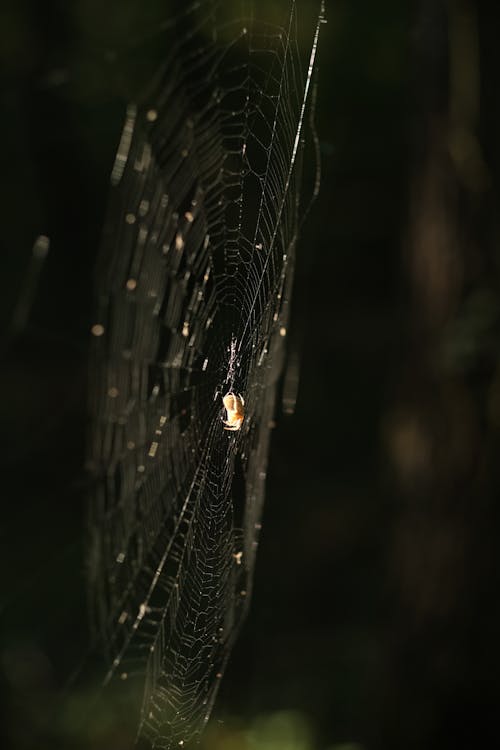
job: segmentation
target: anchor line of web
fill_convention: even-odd
[[[289,188],[299,146],[304,116],[314,69],[319,39],[321,25],[325,22],[325,15],[324,0],[322,0],[320,12],[316,26],[313,42],[310,55],[307,75],[304,90],[304,94],[297,126],[291,158],[283,193],[278,210],[269,246],[264,263],[248,314],[246,323],[239,341],[237,349],[238,354],[242,349],[245,336],[252,319],[252,313],[256,305],[259,294],[265,275],[267,269],[278,231],[280,222]]]

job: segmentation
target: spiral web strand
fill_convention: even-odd
[[[309,59],[304,66],[297,41],[297,10],[293,2],[282,26],[266,24],[250,6],[235,20],[222,15],[224,3],[199,1],[171,23],[168,61],[143,101],[129,105],[111,179],[111,198],[97,273],[97,318],[92,330],[91,413],[91,463],[97,479],[89,510],[88,571],[92,622],[110,664],[106,680],[142,679],[144,689],[138,736],[145,747],[172,748],[195,741],[208,719],[229,653],[248,606],[259,531],[277,381],[282,370],[300,207],[301,162],[307,103],[323,12],[316,19],[309,42]],[[245,396],[245,419],[239,432],[224,431],[222,397],[229,391]]]

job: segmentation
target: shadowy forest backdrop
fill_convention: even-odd
[[[316,118],[322,157],[322,188],[300,239],[293,319],[301,338],[299,392],[295,416],[277,415],[269,468],[266,505],[251,613],[235,648],[202,747],[208,750],[415,750],[496,746],[499,741],[499,608],[500,288],[500,179],[499,12],[492,4],[462,0],[368,1],[330,0],[320,43]],[[118,707],[101,706],[90,735],[80,730],[82,700],[77,687],[59,696],[87,646],[83,537],[84,528],[87,350],[92,314],[92,275],[107,200],[108,182],[128,97],[159,61],[130,42],[165,18],[169,5],[162,1],[6,0],[0,25],[2,162],[1,194],[1,431],[2,561],[0,662],[3,748],[123,749],[127,718]],[[27,322],[15,317],[16,303],[26,282],[34,239],[43,233],[51,240]],[[316,2],[298,3],[298,13],[317,13]]]

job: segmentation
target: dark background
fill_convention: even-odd
[[[385,0],[330,1],[320,43],[317,119],[322,155],[322,190],[301,236],[294,317],[302,339],[297,410],[293,417],[278,415],[269,468],[267,499],[251,612],[230,662],[203,746],[211,750],[343,750],[492,747],[499,744],[498,704],[499,556],[497,552],[500,426],[500,228],[499,224],[500,124],[498,16],[489,3]],[[167,14],[165,2],[21,1],[4,3],[0,33],[2,80],[2,291],[0,305],[4,334],[1,354],[2,638],[0,655],[4,748],[123,748],[127,718],[107,719],[105,700],[89,737],[80,729],[84,702],[76,688],[59,697],[87,642],[82,538],[84,529],[87,337],[91,320],[92,274],[106,203],[108,181],[128,96],[150,69],[155,56],[131,45]],[[30,251],[37,234],[49,235],[52,247],[40,274],[28,321],[23,322],[18,303],[37,272]]]

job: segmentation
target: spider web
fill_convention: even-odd
[[[316,17],[304,66],[297,39],[297,10],[293,1],[282,24],[269,24],[250,6],[243,7],[238,18],[231,18],[222,2],[198,2],[179,14],[166,30],[168,58],[152,87],[139,103],[130,103],[111,177],[111,197],[96,277],[97,311],[92,338],[90,459],[96,480],[89,511],[88,577],[92,627],[110,665],[106,681],[139,677],[145,685],[138,734],[146,746],[170,749],[197,739],[209,716],[231,648],[248,607],[258,540],[277,382],[282,370],[297,234],[302,214],[299,201],[304,130],[322,12]],[[224,431],[222,397],[228,392],[241,393],[245,400],[245,419],[239,432]]]

